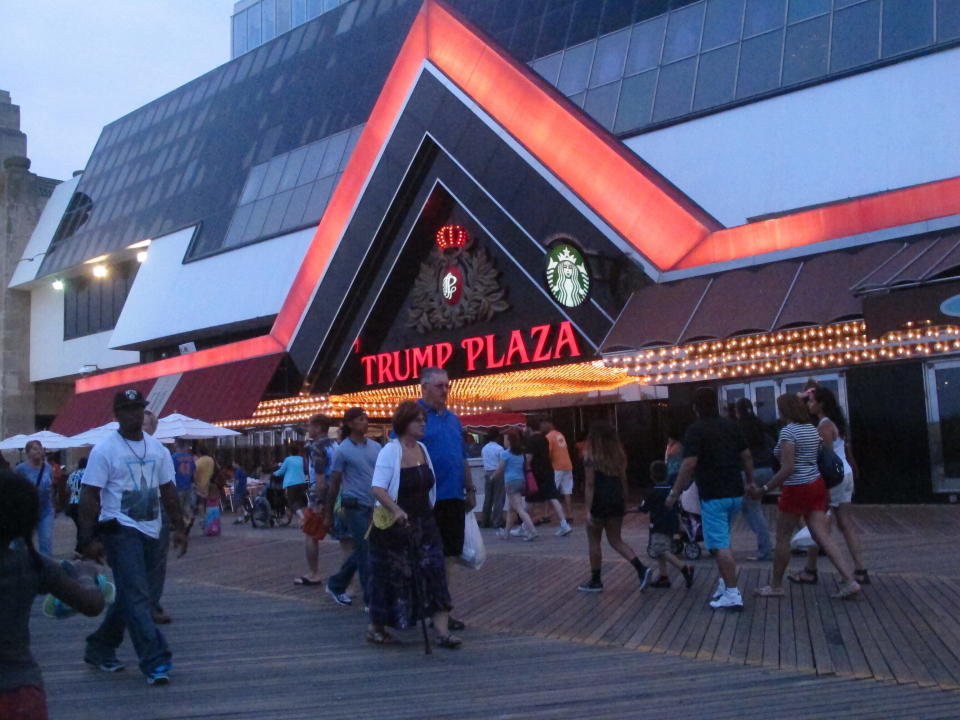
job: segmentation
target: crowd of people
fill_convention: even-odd
[[[376,646],[398,642],[392,632],[429,619],[439,648],[460,648],[464,619],[455,617],[451,583],[454,561],[463,553],[466,517],[475,510],[476,492],[467,455],[481,457],[485,484],[481,523],[503,540],[536,541],[539,526],[555,513],[560,538],[572,534],[573,465],[566,440],[547,418],[534,418],[525,429],[490,430],[480,448],[470,448],[457,416],[446,405],[451,382],[443,369],[425,368],[421,375],[421,399],[401,403],[393,413],[391,439],[384,445],[368,437],[369,419],[362,407],[347,409],[339,426],[322,414],[309,419],[305,444],[292,446],[280,464],[262,470],[262,495],[280,483],[287,510],[304,533],[306,569],[293,583],[321,586],[337,605],[353,605],[352,584],[359,580],[359,596],[368,617],[365,639]],[[678,504],[702,522],[703,541],[717,565],[719,579],[709,601],[712,608],[739,610],[744,606],[730,536],[733,521],[740,512],[758,540],[754,560],[773,561],[770,583],[754,591],[761,598],[782,598],[784,577],[793,583],[816,584],[818,554],[826,554],[841,578],[835,598],[854,598],[869,581],[850,511],[854,474],[845,419],[831,390],[812,384],[802,394],[783,394],[776,400],[781,424],[775,443],[746,398],[738,401],[730,418],[721,414],[714,388],[698,388],[694,394],[695,421],[685,429],[671,428],[664,458],[649,467],[649,488],[638,510],[649,515],[648,553],[657,567],[647,567],[621,533],[629,502],[627,455],[617,430],[607,422],[595,421],[578,450],[582,466],[589,577],[577,588],[584,592],[602,592],[602,538],[637,571],[638,589],[671,587],[671,566],[690,589],[696,568],[677,557],[675,546],[680,529]],[[0,469],[0,616],[12,630],[0,653],[0,717],[10,707],[42,707],[40,672],[30,656],[27,624],[33,596],[49,592],[82,613],[97,615],[105,605],[94,578],[105,563],[112,569],[117,593],[99,628],[87,638],[83,660],[103,673],[125,668],[116,653],[127,631],[149,684],[166,684],[172,667],[172,653],[159,626],[172,621],[161,605],[169,546],[185,554],[191,529],[198,519],[205,535],[220,534],[219,511],[229,484],[236,506],[247,508],[248,476],[231,457],[214,458],[204,446],[177,441],[172,452],[151,436],[156,422],[138,390],[124,390],[113,399],[119,430],[103,439],[66,479],[63,509],[77,524],[76,563],[64,566],[51,561],[55,476],[40,444],[31,443],[15,471]],[[801,572],[787,574],[791,540],[803,520],[815,543]],[[338,570],[324,581],[319,569],[319,544],[329,534],[341,544],[343,560]],[[826,445],[843,461],[844,479],[828,489],[817,460]],[[775,543],[771,543],[761,505],[762,497],[780,487]],[[830,533],[835,522],[849,549],[849,561]]]

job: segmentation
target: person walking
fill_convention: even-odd
[[[367,413],[361,407],[352,407],[345,412],[343,422],[345,436],[335,453],[332,468],[330,490],[331,495],[342,493],[341,505],[345,522],[354,541],[352,552],[335,575],[331,576],[326,583],[326,592],[340,605],[350,605],[353,601],[347,590],[355,573],[359,575],[364,606],[369,608],[368,573],[368,551],[367,532],[370,525],[374,500],[371,485],[374,470],[381,447],[376,441],[366,437],[369,424]],[[332,509],[327,509],[327,525],[332,524]]]
[[[15,471],[32,483],[37,490],[40,503],[40,516],[37,526],[38,544],[40,553],[49,557],[53,555],[53,533],[55,513],[53,490],[53,468],[45,459],[45,453],[42,443],[37,440],[31,440],[25,445],[26,460],[16,466]]]
[[[100,570],[96,564],[86,561],[75,564],[68,570],[49,558],[38,554],[32,541],[40,518],[40,499],[35,486],[26,478],[6,468],[0,471],[0,592],[0,626],[3,630],[3,639],[0,643],[0,718],[15,720],[44,720],[48,717],[41,670],[30,650],[29,622],[33,603],[37,595],[49,593],[74,609],[88,616],[97,616],[104,608],[104,598],[95,581]]]
[[[870,583],[869,575],[863,561],[859,535],[851,518],[852,500],[854,488],[855,465],[848,438],[846,420],[834,394],[829,388],[819,386],[806,395],[806,404],[810,414],[818,419],[817,429],[823,444],[831,447],[844,464],[844,476],[841,483],[828,490],[829,497],[828,502],[831,514],[828,518],[828,533],[835,521],[845,540],[854,564],[854,578],[861,585]],[[818,582],[817,565],[820,549],[813,545],[808,551],[806,568],[799,573],[787,575],[792,582],[812,584]]]
[[[515,428],[510,428],[506,434],[507,448],[501,451],[497,468],[494,473],[498,481],[503,484],[509,506],[507,513],[505,528],[498,530],[498,536],[505,540],[510,540],[514,512],[520,518],[523,538],[528,541],[536,539],[538,535],[531,518],[524,507],[523,493],[525,480],[525,466],[527,461],[520,432]]]
[[[755,414],[751,401],[746,397],[736,400],[735,411],[738,423],[749,448],[754,465],[753,481],[755,485],[761,485],[768,482],[774,475],[772,446],[762,422]],[[772,558],[772,547],[769,532],[760,501],[746,494],[742,502],[742,511],[747,525],[755,535],[757,540],[757,553],[747,560],[768,561]]]
[[[463,433],[459,418],[446,406],[451,384],[447,372],[442,369],[429,367],[421,370],[421,397],[418,401],[426,421],[422,442],[428,451],[435,469],[436,501],[432,506],[442,541],[448,583],[456,559],[462,554],[465,529],[465,515],[474,509],[476,502],[476,489],[473,482],[463,442]],[[462,620],[451,617],[449,622],[450,630],[462,630],[465,626]]]
[[[550,458],[554,477],[554,483],[562,498],[567,523],[572,516],[573,466],[565,436],[555,428],[551,419],[545,417],[540,420],[539,429],[548,442]]]
[[[308,504],[307,487],[307,464],[303,454],[303,446],[297,442],[291,442],[286,456],[274,474],[282,479],[282,486],[289,513],[295,514],[302,527],[304,511]]]
[[[528,428],[528,433],[525,443],[525,450],[529,457],[529,468],[534,474],[538,488],[537,493],[527,498],[528,502],[541,504],[542,510],[541,520],[534,523],[541,524],[549,521],[549,506],[555,511],[560,520],[560,526],[554,535],[561,536],[569,535],[572,531],[560,502],[560,491],[555,482],[553,464],[550,452],[549,444],[543,433],[535,431],[532,425]]]
[[[174,446],[175,450],[172,454],[172,460],[174,464],[176,489],[181,505],[183,517],[188,526],[192,526],[194,514],[196,509],[196,498],[194,489],[196,468],[196,458],[191,450],[189,441],[182,438],[176,438]]]
[[[751,494],[757,498],[782,484],[783,488],[778,504],[779,511],[774,552],[773,570],[770,584],[756,590],[756,596],[778,598],[784,596],[782,580],[790,559],[790,541],[803,517],[814,541],[828,556],[842,577],[838,592],[832,596],[839,599],[851,598],[862,590],[854,578],[852,569],[830,535],[826,515],[828,493],[817,464],[818,452],[821,440],[816,428],[810,422],[810,416],[804,403],[795,393],[784,393],[777,398],[777,407],[784,425],[781,429],[774,453],[782,465],[769,482],[751,489]]]
[[[302,528],[304,536],[307,573],[294,579],[294,584],[307,586],[323,584],[323,579],[319,571],[319,543],[326,535],[327,530],[322,520],[327,512],[332,513],[335,498],[329,495],[329,483],[334,455],[337,445],[328,435],[332,422],[328,417],[322,414],[316,414],[309,418],[307,432],[308,506]]]
[[[420,618],[430,617],[438,634],[437,645],[454,650],[463,642],[450,632],[450,611],[452,607],[445,569],[444,545],[434,509],[437,495],[433,463],[428,448],[419,440],[424,436],[426,420],[422,405],[413,401],[405,401],[398,406],[393,418],[394,439],[381,448],[376,461],[372,485],[377,504],[388,510],[392,521],[385,528],[376,523],[370,530],[369,625],[366,640],[377,645],[397,642],[387,627],[402,629],[414,626]]]
[[[667,563],[673,565],[681,574],[688,589],[692,586],[694,571],[693,566],[681,562],[672,551],[674,537],[679,530],[678,513],[677,508],[666,509],[664,502],[671,488],[668,477],[666,462],[657,460],[651,463],[649,470],[650,480],[654,487],[638,508],[640,513],[648,513],[650,522],[648,547],[650,556],[657,560],[658,572],[656,579],[649,583],[650,588],[671,588],[671,582],[668,575]]]
[[[504,479],[502,475],[496,475],[504,448],[500,443],[500,432],[495,428],[491,428],[487,433],[481,453],[485,478],[482,528],[500,528],[502,521],[505,494],[504,485]]]
[[[79,458],[77,469],[70,474],[67,481],[67,486],[69,493],[68,503],[65,510],[65,514],[72,519],[76,527],[79,528],[79,502],[82,480],[87,464],[87,457]]]
[[[217,471],[216,464],[204,443],[197,443],[194,476],[194,508],[187,529],[189,533],[198,515],[201,519],[201,529],[206,515],[206,510],[209,493],[217,491],[211,485]]]
[[[602,560],[601,542],[605,532],[608,544],[634,567],[638,575],[640,591],[644,590],[651,578],[652,570],[643,564],[634,549],[621,538],[622,523],[626,510],[627,489],[626,480],[627,460],[625,451],[614,428],[606,421],[597,421],[590,428],[584,453],[585,481],[585,502],[588,509],[587,531],[591,577],[577,589],[584,592],[600,592],[604,589],[601,578]]]
[[[159,540],[161,525],[159,506],[161,501],[172,529],[173,544],[183,556],[187,548],[187,536],[175,487],[173,463],[170,454],[158,440],[143,432],[145,400],[138,390],[128,389],[116,393],[113,403],[114,415],[120,426],[92,449],[83,481],[80,504],[80,537],[77,550],[82,557],[99,562],[105,554],[113,573],[117,594],[100,627],[87,638],[84,662],[107,673],[124,669],[116,654],[125,630],[129,631],[143,673],[151,685],[167,685],[172,664],[172,655],[164,637],[153,620],[151,604],[156,565],[160,556]]]
[[[705,544],[708,550],[714,551],[720,577],[710,604],[713,609],[741,610],[743,606],[742,596],[737,585],[737,565],[731,548],[730,533],[732,523],[741,507],[745,480],[748,487],[753,481],[753,464],[749,449],[738,426],[728,418],[720,417],[716,391],[709,387],[699,387],[694,394],[694,409],[697,419],[687,430],[683,440],[684,456],[677,481],[667,497],[665,507],[672,508],[680,495],[695,478],[699,495]]]

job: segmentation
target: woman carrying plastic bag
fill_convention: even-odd
[[[466,513],[465,520],[465,535],[462,555],[457,559],[460,564],[475,570],[480,569],[485,562],[486,554],[485,548],[479,526],[475,517],[475,513],[471,510]]]

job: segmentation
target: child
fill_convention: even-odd
[[[68,605],[89,616],[95,616],[103,610],[104,598],[95,581],[99,568],[92,562],[81,562],[75,567],[79,578],[72,578],[55,561],[39,555],[33,545],[33,536],[39,521],[39,497],[35,487],[27,480],[8,470],[0,470],[0,625],[5,635],[0,662],[0,717],[28,720],[46,720],[47,711],[40,670],[30,653],[29,620],[31,606],[36,595],[49,592]]]
[[[663,504],[672,486],[667,480],[667,467],[664,461],[654,461],[650,466],[649,473],[654,486],[653,490],[640,506],[640,511],[649,513],[650,521],[650,555],[656,559],[658,564],[658,576],[649,586],[653,588],[670,588],[671,584],[667,570],[668,562],[680,571],[688,589],[692,585],[694,570],[692,566],[683,564],[671,551],[674,536],[678,531],[678,513],[676,507],[668,511]]]

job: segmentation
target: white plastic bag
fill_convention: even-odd
[[[481,533],[475,515],[474,511],[467,511],[465,519],[465,523],[464,542],[462,554],[458,559],[459,563],[469,568],[477,570],[481,568],[485,561],[486,555],[485,548]]]
[[[814,546],[815,544],[812,538],[808,527],[805,526],[796,532],[791,539],[790,544],[791,551],[802,551]]]

